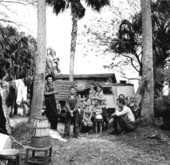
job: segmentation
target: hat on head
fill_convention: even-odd
[[[50,76],[54,81],[54,76],[53,78],[52,74],[48,74],[45,78],[46,81]]]

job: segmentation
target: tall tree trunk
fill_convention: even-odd
[[[74,81],[74,64],[75,60],[76,44],[77,40],[78,24],[77,19],[74,14],[72,17],[72,26],[71,41],[71,45],[70,60],[70,69],[69,73],[70,71],[69,79],[71,82]]]
[[[35,65],[35,77],[33,91],[33,97],[31,107],[31,113],[29,121],[33,121],[31,120],[38,116],[41,116],[41,112],[43,104],[44,94],[45,77],[46,59],[46,0],[37,0],[37,22],[38,20],[37,29],[37,37],[38,55],[36,56]]]
[[[143,47],[143,54],[142,61],[143,65],[142,70],[142,82],[146,84],[145,89],[144,97],[142,103],[142,114],[143,118],[146,123],[146,124],[150,124],[152,122],[154,109],[154,81],[153,62],[153,58],[152,45],[153,47],[152,40],[152,28],[151,15],[151,11],[150,0],[141,0],[142,14],[142,29]]]

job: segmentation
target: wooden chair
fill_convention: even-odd
[[[49,146],[49,147],[42,148],[28,147],[27,146],[26,150],[25,165],[31,164],[35,165],[36,164],[47,165],[50,161],[51,163],[52,147],[53,146]],[[43,153],[42,157],[41,155],[40,157],[40,153]],[[31,153],[31,154],[28,153],[32,152]],[[36,154],[37,152],[37,156]]]

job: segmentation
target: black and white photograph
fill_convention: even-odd
[[[0,165],[170,165],[170,0],[0,0]]]

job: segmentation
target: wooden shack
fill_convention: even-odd
[[[59,92],[56,96],[60,101],[64,101],[65,97],[66,98],[69,93],[69,88],[72,84],[73,85],[77,86],[78,91],[82,98],[83,97],[87,95],[88,95],[89,89],[91,84],[97,85],[98,84],[102,85],[103,87],[103,92],[105,96],[107,101],[108,107],[112,109],[116,107],[116,100],[119,94],[123,94],[126,96],[134,96],[135,92],[134,93],[134,88],[133,84],[126,84],[126,82],[122,81],[122,83],[117,83],[116,77],[114,73],[110,73],[108,74],[84,74],[74,75],[74,82],[69,82],[69,75],[67,74],[63,74],[59,75],[56,77],[55,78],[54,86]]]

